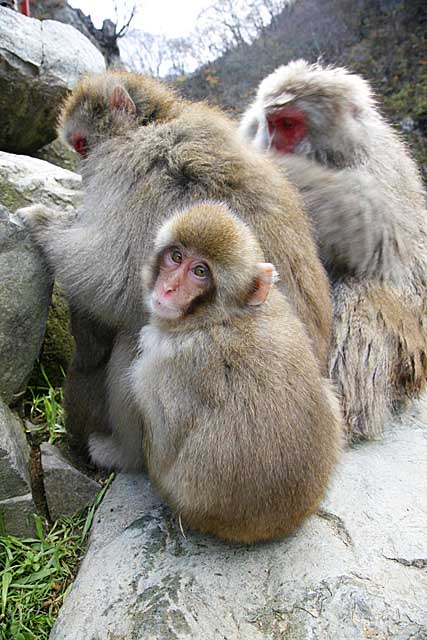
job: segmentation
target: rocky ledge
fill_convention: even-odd
[[[283,541],[251,547],[225,544],[190,531],[182,531],[170,512],[161,502],[144,476],[119,474],[98,512],[87,555],[51,634],[51,640],[135,640],[174,639],[221,640],[378,639],[421,640],[427,637],[427,402],[420,402],[411,412],[390,425],[383,440],[354,448],[346,452],[321,511],[293,536]]]

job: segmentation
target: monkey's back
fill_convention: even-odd
[[[91,278],[74,277],[80,286],[77,294],[87,307],[103,316],[110,316],[119,327],[124,321],[142,325],[143,308],[140,292],[141,270],[146,261],[155,230],[179,205],[183,208],[204,200],[224,201],[253,227],[267,258],[275,264],[281,276],[281,281],[298,315],[306,326],[320,360],[325,363],[330,334],[331,310],[327,277],[317,255],[310,228],[297,193],[284,179],[276,165],[252,150],[239,139],[235,126],[223,115],[207,107],[192,105],[177,118],[163,124],[152,124],[100,145],[91,156],[84,173],[86,192],[81,218],[85,220],[86,239],[77,243],[81,259],[74,259],[73,266],[78,270],[90,270]],[[96,249],[90,239],[93,230]]]
[[[145,446],[148,470],[163,496],[191,527],[231,541],[250,542],[275,538],[288,534],[310,513],[316,509],[323,496],[340,451],[341,441],[341,421],[337,403],[327,383],[321,377],[304,329],[280,294],[273,292],[272,299],[262,309],[247,311],[233,321],[175,336],[150,326],[144,329],[144,353],[134,371],[135,379],[142,381],[137,392],[146,423]]]

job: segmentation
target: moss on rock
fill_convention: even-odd
[[[7,208],[11,211],[16,211],[18,208],[28,206],[33,203],[30,197],[27,198],[25,192],[19,190],[7,179],[9,178],[3,179],[0,173],[0,182],[1,204]]]
[[[58,387],[62,385],[64,379],[64,375],[71,360],[74,349],[74,340],[72,336],[70,316],[68,305],[64,294],[60,286],[55,283],[52,295],[52,301],[49,312],[46,331],[43,345],[39,361],[42,365],[48,379],[53,387]],[[38,363],[33,370],[29,384],[34,387],[45,387],[46,383]]]
[[[78,171],[79,163],[79,158],[78,154],[68,147],[58,138],[41,149],[34,154],[34,157],[47,161],[53,164],[74,172]]]

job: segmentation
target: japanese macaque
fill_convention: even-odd
[[[280,537],[289,533],[318,507],[339,456],[343,430],[339,405],[327,381],[323,379],[303,324],[296,316],[293,306],[274,284],[275,270],[272,264],[264,262],[263,252],[250,229],[223,204],[208,202],[197,205],[176,214],[162,226],[155,239],[154,250],[145,272],[146,300],[151,322],[141,330],[139,355],[130,369],[129,380],[144,420],[143,451],[148,472],[161,494],[189,527],[234,542],[251,543]],[[108,459],[125,465],[142,439],[130,427],[120,429],[116,440],[92,434],[90,445],[92,456],[103,464]]]
[[[179,113],[179,100],[176,95],[163,85],[147,76],[142,79],[141,74],[119,71],[110,72],[86,77],[67,98],[64,102],[59,119],[58,130],[61,137],[83,157],[98,144],[106,139],[125,134],[129,130],[152,123],[172,118]]]
[[[360,77],[341,68],[322,67],[299,60],[277,69],[260,84],[255,101],[241,119],[241,133],[258,149],[270,150],[279,161],[286,175],[300,190],[313,223],[320,254],[330,276],[335,307],[334,325],[329,367],[342,399],[350,440],[372,439],[380,435],[389,412],[418,396],[425,387],[426,374],[427,226],[425,197],[418,171],[401,140],[379,113],[368,83]]]
[[[75,218],[67,218],[37,206],[21,210],[21,214],[69,297],[75,310],[121,335],[114,339],[114,348],[122,351],[121,336],[135,336],[145,321],[140,273],[157,225],[177,207],[184,207],[201,200],[219,200],[225,202],[252,227],[268,260],[275,264],[281,275],[280,285],[304,325],[322,369],[326,370],[332,312],[327,275],[318,257],[310,227],[297,192],[283,177],[277,166],[242,142],[234,123],[219,111],[202,104],[193,104],[175,99],[173,92],[152,90],[160,84],[139,75],[139,91],[159,116],[138,127],[94,145],[83,165],[84,201]],[[110,423],[124,419],[105,407],[108,383],[104,358],[113,341],[101,344],[102,358],[94,357],[98,380],[104,379],[103,388],[83,397],[82,402],[89,402],[96,416],[103,412],[110,415]],[[73,417],[71,423],[74,431],[85,436],[94,429],[90,422],[80,423]],[[76,93],[82,104],[96,91],[86,82]],[[86,360],[84,367],[75,373],[81,389],[91,366]],[[79,336],[75,343],[79,351]],[[74,408],[68,402],[68,412]]]

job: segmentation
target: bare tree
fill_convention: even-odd
[[[126,54],[128,67],[134,70],[143,71],[155,77],[168,75],[177,76],[186,74],[197,66],[211,62],[234,47],[245,46],[261,35],[276,16],[289,4],[291,0],[217,0],[199,14],[196,28],[188,38],[168,38],[138,30],[129,31],[125,40],[121,44],[121,48]]]
[[[167,39],[163,36],[149,33],[139,30],[133,30],[128,32],[126,40],[122,41],[121,48],[126,53],[127,65],[131,70],[137,71],[141,71],[157,78],[164,74],[163,66],[169,55],[167,43]]]

